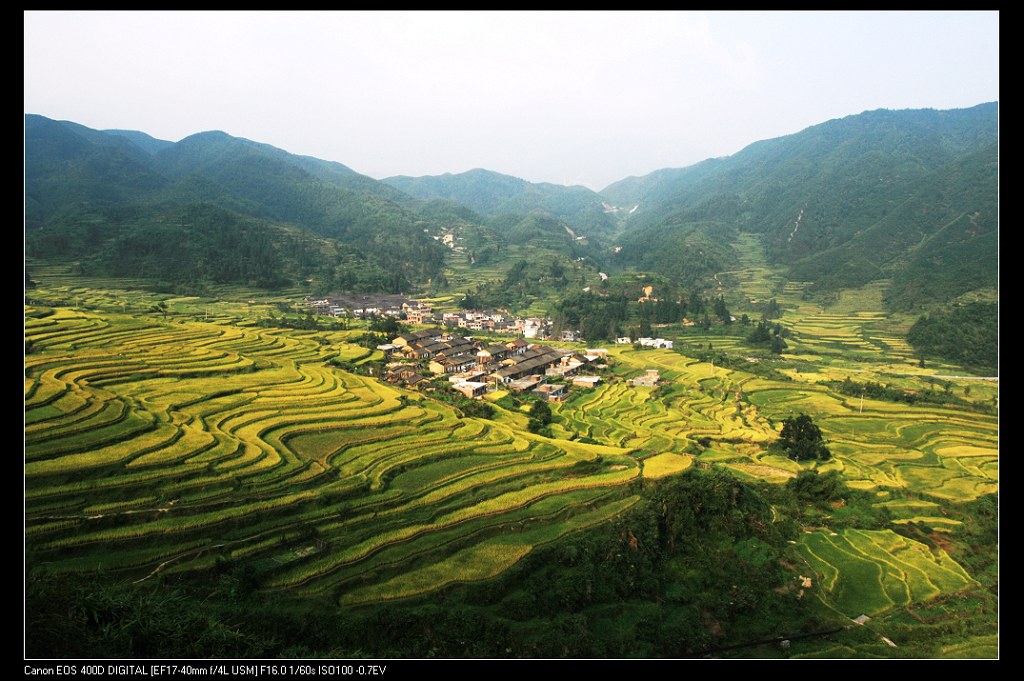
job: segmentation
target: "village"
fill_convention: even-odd
[[[423,368],[435,377],[447,377],[452,388],[468,398],[477,398],[492,390],[503,389],[513,393],[529,393],[546,401],[559,402],[566,397],[569,386],[595,388],[603,379],[594,373],[608,368],[606,349],[589,349],[583,352],[530,343],[521,338],[505,342],[488,343],[438,329],[428,329],[401,335],[389,343],[377,347],[390,357],[384,379],[393,383],[414,387],[429,379]]]
[[[436,313],[430,303],[392,294],[368,294],[364,295],[318,298],[306,298],[303,303],[312,308],[315,314],[344,318],[360,318],[391,317],[412,325],[434,325],[449,329],[464,329],[471,332],[486,332],[503,335],[521,336],[531,340],[552,340],[557,337],[562,342],[577,342],[585,340],[578,330],[563,329],[554,335],[551,321],[545,318],[514,316],[503,310],[466,310]],[[675,342],[663,338],[643,337],[635,340],[629,337],[618,337],[615,342],[619,344],[634,344],[643,347],[659,349],[673,349]]]
[[[435,313],[429,303],[395,295],[379,294],[305,300],[318,314],[339,317],[377,318],[391,317],[413,325],[436,325],[432,328],[401,334],[388,343],[375,346],[388,358],[382,380],[411,388],[431,387],[438,377],[446,377],[452,389],[473,400],[495,390],[505,390],[515,394],[532,395],[550,403],[564,401],[571,387],[594,388],[607,378],[608,350],[604,348],[568,349],[539,344],[536,340],[557,340],[567,343],[581,341],[579,331],[563,330],[553,336],[550,320],[542,318],[513,316],[504,311],[467,311]],[[673,341],[657,338],[641,338],[634,342],[630,337],[616,338],[616,344],[634,344],[641,347],[673,349]],[[632,386],[656,387],[659,382],[659,371],[651,369],[627,382]],[[493,341],[461,335],[457,330],[519,337],[506,341]]]
[[[436,313],[430,303],[391,294],[367,295],[330,297],[318,299],[308,298],[303,302],[312,308],[316,314],[337,317],[360,318],[391,317],[413,325],[439,325],[451,329],[457,328],[475,332],[490,332],[499,334],[518,335],[528,339],[547,339],[552,326],[548,320],[535,317],[525,318],[511,315],[504,311],[488,311],[466,310],[455,312]],[[573,341],[578,340],[578,334],[571,334],[564,340]]]

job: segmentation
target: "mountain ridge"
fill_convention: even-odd
[[[263,247],[252,268],[235,268],[231,253],[219,249],[205,268],[146,268],[188,282],[227,271],[248,272],[240,281],[279,284],[285,281],[315,281],[320,288],[358,288],[399,291],[439,273],[445,249],[426,234],[420,219],[409,207],[419,202],[340,164],[292,155],[275,147],[213,131],[195,134],[149,153],[131,141],[143,137],[99,131],[34,115],[26,115],[26,249],[34,257],[77,258],[90,272],[118,274],[127,266],[118,260],[130,253],[176,261],[175,247],[191,253],[194,260],[210,261],[202,249],[212,244],[241,243],[244,234],[258,234]],[[168,226],[181,211],[201,216],[196,228],[176,238]],[[396,195],[404,206],[388,199]],[[215,235],[220,228],[232,234]]]
[[[532,239],[543,233],[546,244],[576,258],[581,254],[561,242],[584,240],[587,257],[613,270],[646,269],[695,286],[735,264],[729,241],[743,231],[760,234],[770,262],[821,291],[861,285],[879,278],[892,279],[891,304],[906,309],[954,298],[967,286],[992,287],[997,277],[998,203],[998,102],[960,109],[876,109],[820,123],[793,134],[752,143],[735,154],[619,180],[598,193],[584,187],[532,182],[482,168],[431,176],[393,176],[377,181],[339,162],[295,155],[273,146],[217,131],[199,132],[172,143],[136,130],[101,131],[26,113],[26,230],[70,224],[75,214],[118,210],[125,205],[180,205],[209,202],[247,219],[295,226],[364,251],[369,249],[380,266],[425,279],[439,272],[444,255],[431,242],[454,224],[471,225],[480,235],[490,231],[503,239]],[[965,215],[974,216],[969,230],[945,227]],[[916,286],[912,278],[930,281],[928,286]]]

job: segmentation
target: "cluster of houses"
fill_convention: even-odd
[[[582,352],[533,344],[521,338],[502,343],[488,343],[468,338],[440,329],[430,329],[404,334],[377,348],[388,354],[390,361],[385,377],[388,381],[413,386],[427,379],[422,374],[422,364],[426,364],[430,373],[436,376],[447,376],[453,388],[471,398],[481,396],[490,389],[503,388],[515,392],[530,392],[551,401],[559,401],[565,397],[566,383],[548,383],[552,379],[562,379],[575,385],[594,387],[602,380],[598,376],[580,375],[582,370],[591,367],[606,367],[607,349],[595,349]]]
[[[469,398],[477,398],[492,390],[501,388],[517,393],[531,393],[549,401],[561,401],[566,397],[568,385],[592,388],[600,384],[602,377],[580,373],[589,367],[606,368],[607,349],[588,349],[584,352],[540,345],[529,341],[551,337],[550,321],[544,319],[514,317],[502,312],[468,310],[459,312],[434,313],[430,304],[396,295],[381,294],[310,299],[305,300],[318,314],[340,317],[388,316],[403,319],[412,324],[438,324],[444,327],[406,333],[377,348],[388,355],[389,362],[384,378],[389,382],[413,387],[432,379],[424,374],[424,365],[434,377],[447,376],[453,388]],[[459,335],[457,329],[475,332],[486,331],[522,336],[507,342],[489,343]],[[648,370],[643,376],[628,380],[631,386],[655,387],[659,381],[658,370]],[[673,349],[673,341],[660,338],[641,338],[634,342],[643,347]],[[572,343],[579,340],[578,331],[562,331],[561,340]],[[616,338],[618,344],[635,344],[630,337]]]
[[[658,338],[642,337],[634,341],[642,347],[646,347],[660,349],[674,349],[674,341]],[[634,344],[634,342],[630,337],[620,337],[615,339],[617,344]]]
[[[386,316],[400,318],[411,324],[439,324],[452,329],[458,328],[474,332],[486,331],[511,335],[519,335],[529,339],[546,339],[550,333],[550,321],[535,317],[525,318],[510,315],[504,312],[469,310],[436,314],[429,303],[406,298],[398,295],[380,294],[322,298],[307,298],[304,302],[313,308],[316,314],[338,317],[364,317]]]
[[[453,328],[465,329],[469,331],[486,331],[514,335],[520,335],[528,339],[548,338],[550,327],[549,321],[539,318],[525,318],[512,316],[499,311],[486,311],[466,310],[464,311],[443,313],[438,321],[447,328]]]
[[[312,308],[316,314],[337,317],[371,317],[382,316],[399,317],[410,310],[418,307],[419,303],[403,296],[394,294],[368,294],[318,298],[306,297],[303,302]]]
[[[440,242],[448,248],[456,252],[465,252],[465,248],[456,242],[464,240],[460,237],[457,237],[453,231],[447,231],[439,235],[434,235],[433,239]],[[424,231],[427,232],[426,228]]]

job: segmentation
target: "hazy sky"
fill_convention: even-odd
[[[959,108],[999,99],[998,12],[624,12],[25,12],[25,111],[98,128],[127,128],[175,141],[196,132],[217,129],[297,153],[340,162],[373,177],[453,173],[481,167],[531,180],[602,187],[621,178],[735,153],[754,141],[793,133],[820,122],[876,108]]]

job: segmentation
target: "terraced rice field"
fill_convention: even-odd
[[[556,407],[558,422],[569,433],[644,454],[691,452],[694,441],[706,437],[712,445],[699,455],[700,460],[719,463],[741,474],[784,482],[801,468],[792,461],[765,454],[765,445],[774,440],[784,418],[801,412],[811,414],[824,432],[835,458],[820,468],[842,470],[849,484],[864,489],[899,489],[962,502],[997,490],[998,472],[998,430],[995,416],[935,405],[913,405],[843,396],[815,383],[819,380],[834,380],[842,371],[825,369],[826,373],[791,373],[792,382],[777,381],[700,362],[670,351],[614,350],[621,376],[635,376],[647,369],[658,369],[665,385],[661,395],[654,398],[651,388],[630,388],[624,381],[606,384],[581,398]]]
[[[782,280],[782,276],[767,266],[762,244],[758,235],[747,233],[741,234],[735,245],[741,269],[723,274],[732,276],[737,282],[741,291],[751,305],[763,302],[775,296],[775,289]]]
[[[841,291],[836,301],[826,309],[802,299],[794,301],[791,296],[803,288],[796,285],[781,296],[781,301],[794,308],[797,314],[786,314],[781,321],[792,334],[789,340],[793,354],[806,353],[821,356],[863,360],[877,360],[884,356],[889,362],[909,362],[913,357],[913,351],[903,336],[893,334],[891,321],[883,312],[883,294],[888,282],[879,280],[861,288]]]
[[[655,453],[671,452],[680,453],[692,444],[694,438],[709,436],[761,444],[775,438],[774,431],[741,397],[744,378],[668,351],[642,352],[624,351],[617,355],[624,373],[638,374],[641,366],[645,369],[657,368],[669,384],[679,386],[679,390],[656,398],[651,387],[630,387],[623,381],[607,384],[582,398],[560,406],[556,410],[561,422],[570,430],[609,445]]]
[[[213,322],[26,307],[26,337],[33,347],[25,362],[25,467],[27,536],[37,556],[58,570],[110,572],[136,582],[159,572],[180,573],[207,569],[218,560],[246,560],[257,566],[264,588],[296,590],[354,603],[426,592],[453,582],[485,578],[504,569],[536,545],[609,518],[635,501],[627,485],[640,474],[640,463],[619,449],[543,439],[501,422],[460,417],[446,405],[326,365],[331,357],[366,361],[373,353],[338,340],[342,335],[240,327],[223,320]],[[602,456],[604,464],[598,471],[579,475],[572,464]]]
[[[878,291],[862,290],[827,310],[801,299],[802,284],[789,282],[778,296],[795,339],[785,381],[712,365],[672,351],[610,348],[615,378],[554,408],[553,439],[527,433],[525,413],[498,408],[494,419],[461,418],[445,404],[328,366],[333,357],[360,364],[381,355],[345,341],[360,331],[302,331],[254,327],[262,305],[163,296],[172,314],[131,314],[131,294],[138,309],[151,310],[154,294],[104,292],[71,283],[51,296],[77,296],[96,308],[26,307],[25,410],[26,535],[34,556],[57,570],[108,573],[134,582],[162,572],[187,574],[208,569],[222,559],[255,565],[262,587],[355,604],[421,595],[452,584],[495,576],[542,543],[609,519],[636,502],[630,482],[676,474],[694,465],[723,467],[745,478],[783,483],[807,466],[767,452],[785,417],[805,411],[822,428],[834,457],[818,469],[841,470],[848,485],[875,492],[898,524],[915,522],[945,533],[957,528],[940,510],[944,501],[967,501],[998,490],[998,425],[996,415],[947,405],[899,403],[848,397],[818,383],[852,377],[913,390],[932,386],[929,372],[891,358],[909,352],[878,313],[854,309]],[[951,559],[886,530],[807,533],[798,546],[831,603],[845,615],[874,614],[956,592],[976,584]],[[953,380],[952,391],[981,404],[997,398],[998,383]],[[753,297],[772,293],[756,271],[734,272]],[[659,388],[629,387],[625,380],[656,368],[662,379]],[[742,350],[742,336],[707,338],[719,350]],[[582,475],[574,463],[599,459],[602,465]],[[984,639],[962,650],[964,655],[990,650]]]
[[[689,468],[692,464],[693,459],[689,456],[669,453],[662,453],[644,460],[644,476],[650,478],[657,478],[662,477],[680,472]]]
[[[928,600],[943,595],[957,592],[977,584],[966,572],[942,550],[931,550],[926,546],[889,531],[845,530],[839,533],[820,531],[805,534],[799,545],[801,553],[821,578],[817,586],[830,594],[834,607],[847,617],[854,618],[863,615],[873,616],[899,606]]]

